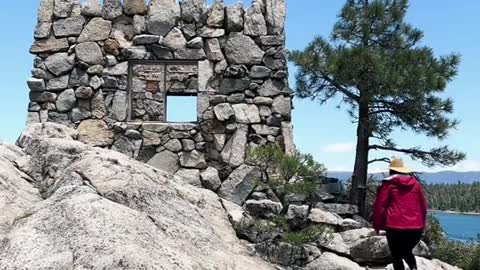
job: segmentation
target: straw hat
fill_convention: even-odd
[[[402,159],[400,158],[395,158],[395,157],[391,159],[389,169],[396,172],[408,174],[408,173],[412,173],[413,171],[407,167],[405,165]]]

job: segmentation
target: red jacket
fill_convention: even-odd
[[[427,204],[421,186],[413,176],[393,175],[379,187],[376,199],[374,205],[374,230],[394,229],[407,230],[423,230],[425,227],[427,211]]]

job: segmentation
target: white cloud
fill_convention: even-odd
[[[336,143],[338,144],[333,144],[325,146],[322,150],[325,153],[352,153],[355,151],[355,147],[356,147],[355,143]]]
[[[457,171],[465,172],[470,171],[480,171],[480,161],[474,160],[466,160],[462,162],[461,162],[453,167],[452,166],[452,170]]]

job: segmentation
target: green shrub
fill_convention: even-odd
[[[236,229],[239,231],[251,228],[255,229],[255,231],[260,232],[267,232],[272,231],[277,229],[282,231],[286,231],[289,230],[289,227],[287,219],[283,216],[276,216],[269,220],[253,218],[249,219],[243,220]]]
[[[466,243],[455,241],[444,240],[434,249],[432,253],[433,257],[440,260],[459,267],[464,270],[480,270],[480,245],[477,243]]]
[[[261,171],[262,178],[257,181],[258,184],[271,190],[277,197],[283,206],[283,210],[282,214],[286,213],[289,204],[285,197],[289,194],[300,194],[308,197],[320,188],[320,183],[321,177],[326,173],[326,168],[321,164],[315,161],[312,155],[307,154],[303,154],[298,151],[290,155],[286,153],[276,144],[269,144],[263,146],[257,147],[248,151],[247,156],[247,163],[256,167]]]
[[[318,225],[312,225],[300,231],[294,232],[288,232],[283,234],[282,237],[282,241],[296,246],[300,246],[307,243],[313,242],[316,238],[321,237],[329,237],[324,226]]]
[[[445,240],[444,237],[444,232],[438,219],[433,215],[429,215],[428,218],[427,228],[424,235],[423,241],[429,246],[434,249],[437,246],[443,241]]]

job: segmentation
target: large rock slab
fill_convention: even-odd
[[[185,21],[189,23],[196,22],[200,22],[201,17],[203,13],[205,6],[205,0],[186,0],[181,2],[181,18]]]
[[[77,139],[79,134],[76,130],[67,127],[63,125],[55,124],[57,123],[45,122],[47,123],[32,124],[27,126],[17,140],[16,143],[19,147],[26,148],[30,148],[35,141],[45,137],[51,138],[72,139]]]
[[[186,47],[187,41],[183,34],[181,30],[175,27],[165,36],[161,44],[173,50],[178,50],[183,49]]]
[[[240,125],[237,129],[231,138],[227,142],[222,152],[221,153],[221,157],[224,162],[234,167],[237,167],[244,163],[245,159],[246,152],[247,140],[248,126],[244,125]]]
[[[340,224],[341,230],[344,231],[355,229],[359,229],[363,227],[363,224],[353,219],[347,218],[345,220],[344,218]]]
[[[44,79],[33,78],[29,78],[27,82],[29,89],[34,92],[42,92],[44,91],[46,86],[45,81]]]
[[[2,214],[0,216],[0,242],[4,239],[11,227],[19,217],[27,215],[30,208],[34,207],[34,205],[41,202],[42,200],[39,190],[34,187],[31,183],[33,180],[25,173],[17,168],[16,161],[21,159],[25,159],[25,153],[18,147],[0,144],[0,209]]]
[[[385,263],[391,261],[391,254],[386,237],[382,236],[374,236],[359,240],[352,245],[350,249],[350,253],[353,260],[360,263]],[[414,255],[424,257],[430,257],[430,252],[427,246],[421,241],[413,250]]]
[[[280,95],[273,100],[273,103],[272,108],[273,112],[277,113],[281,115],[286,119],[290,119],[291,118],[292,106],[291,98],[289,97],[285,97],[282,95]]]
[[[74,140],[41,138],[33,143],[25,152],[31,153],[24,166],[39,174],[35,185],[43,188],[41,198],[31,182],[21,179],[22,174],[9,165],[5,174],[3,156],[13,156],[17,154],[5,154],[0,150],[2,157],[0,195],[1,200],[10,196],[13,200],[0,205],[1,214],[0,221],[9,226],[0,226],[0,238],[3,244],[0,253],[0,265],[5,269],[41,269],[60,270],[77,268],[88,269],[113,269],[117,268],[154,270],[161,268],[174,270],[199,269],[274,270],[273,266],[248,254],[248,250],[238,239],[217,196],[209,191],[178,183],[168,174],[115,152],[87,146]],[[4,186],[11,186],[13,190],[3,190]]]
[[[113,132],[111,131],[103,120],[86,120],[81,122],[78,128],[79,136],[80,141],[93,146],[110,146],[113,142]]]
[[[104,95],[102,91],[100,89],[93,97],[91,101],[91,106],[92,116],[95,118],[101,119],[102,118],[106,115],[107,112],[105,104]]]
[[[225,55],[229,63],[234,64],[243,64],[252,65],[261,63],[264,55],[264,53],[255,43],[251,38],[247,36],[237,32],[232,32],[229,36],[225,48]]]
[[[86,2],[82,3],[81,10],[81,14],[88,17],[97,17],[101,16],[102,10],[102,6],[99,2],[98,0],[87,0]]]
[[[59,91],[67,88],[68,87],[69,79],[69,75],[64,75],[60,77],[55,77],[49,80],[47,84],[46,90],[53,91]]]
[[[205,49],[207,56],[208,59],[216,62],[224,60],[224,57],[222,52],[220,43],[219,43],[218,39],[208,39],[205,44]]]
[[[72,10],[75,3],[75,1],[73,0],[55,0],[54,7],[54,13],[55,17],[60,18],[65,18],[71,15]]]
[[[419,270],[423,269],[434,270],[461,270],[460,268],[448,264],[435,259],[433,260],[429,260],[424,258],[418,257],[416,257],[417,265],[417,266]],[[381,270],[394,270],[393,265],[392,263],[385,268],[381,268]],[[405,269],[408,269],[408,266],[405,262]],[[377,268],[372,269],[373,270]]]
[[[238,3],[234,5],[226,7],[225,13],[226,17],[226,28],[228,32],[240,32],[243,30],[244,24],[244,14],[243,3]]]
[[[249,88],[251,83],[251,79],[239,78],[224,78],[221,83],[220,86],[219,92],[222,94],[229,94],[237,92],[243,92]]]
[[[40,3],[38,11],[38,22],[51,22],[53,17],[54,4],[54,0],[41,0]]]
[[[29,93],[29,97],[32,102],[55,102],[57,96],[55,93],[49,92],[43,91],[45,92],[31,92]]]
[[[113,150],[123,154],[129,157],[134,157],[135,153],[138,153],[141,141],[142,140],[132,140],[129,138],[125,136],[120,136],[118,139],[117,138],[111,148]]]
[[[339,256],[333,253],[328,252],[324,252],[321,256],[309,264],[304,268],[307,270],[320,270],[318,269],[325,270],[363,270],[364,268],[352,261],[347,258]]]
[[[345,204],[325,203],[316,203],[315,208],[323,209],[323,210],[327,211],[343,216],[343,215],[352,216],[356,214],[358,214],[358,206],[349,204]]]
[[[233,202],[239,205],[243,205],[243,204],[256,185],[261,176],[259,171],[254,168],[254,167],[246,165],[242,165],[234,170],[226,180],[222,184],[219,190],[220,197]]]
[[[315,208],[311,209],[310,215],[308,217],[309,220],[314,223],[331,225],[335,226],[340,224],[342,220],[342,218],[335,214],[330,212],[319,209]]]
[[[207,25],[211,27],[218,28],[219,28],[223,27],[225,14],[225,8],[223,0],[216,0],[212,6],[210,8],[208,12]]]
[[[279,135],[280,131],[280,128],[276,127],[272,127],[267,125],[257,124],[253,124],[252,127],[256,134],[260,135],[264,135],[266,136],[270,135],[275,136]]]
[[[349,246],[353,246],[357,241],[366,239],[370,237],[375,236],[375,231],[372,229],[364,228],[360,228],[362,229],[358,229],[348,230],[340,233],[344,242]]]
[[[112,22],[101,18],[92,18],[87,24],[84,28],[79,37],[77,41],[78,42],[80,43],[90,41],[103,41],[107,39],[110,35],[110,33],[112,29]]]
[[[270,79],[268,80],[262,84],[258,90],[259,95],[265,97],[272,97],[288,92],[288,88],[284,81],[278,80],[272,80]]]
[[[85,22],[85,18],[82,16],[76,16],[68,18],[61,20],[59,20],[54,23],[53,24],[53,30],[56,37],[76,36],[80,35],[81,32],[83,28],[83,26]]]
[[[384,263],[391,259],[391,254],[386,240],[384,237],[376,236],[374,237],[367,238],[354,244],[351,248],[351,255],[354,261],[365,263],[363,262],[375,262]]]
[[[232,107],[235,114],[236,121],[241,124],[249,124],[260,123],[261,121],[259,110],[257,106],[252,104],[234,104]]]
[[[286,0],[265,0],[265,6],[266,12],[265,16],[267,24],[268,30],[268,34],[275,35],[283,34],[285,29],[286,9]]]
[[[127,116],[127,102],[128,96],[126,91],[117,91],[114,97],[112,102],[112,106],[110,112],[110,116],[118,121],[122,121],[126,120]]]
[[[67,89],[58,95],[56,102],[56,107],[59,112],[67,112],[74,108],[77,100],[75,96],[75,91],[72,89]]]
[[[268,261],[285,266],[290,266],[307,260],[308,256],[307,252],[302,246],[294,245],[287,243],[281,242],[277,243],[268,241],[263,243],[257,244],[255,247],[256,251],[262,254]]]
[[[235,229],[236,229],[251,221],[251,217],[245,211],[242,207],[238,205],[227,200],[221,199],[220,200],[225,210],[231,223]]]
[[[66,53],[56,53],[46,58],[45,62],[45,65],[50,72],[56,76],[64,75],[65,74],[69,72],[73,69],[75,62],[75,55],[70,55],[70,56]]]
[[[309,209],[309,205],[299,205],[289,204],[288,209],[286,217],[290,225],[291,226],[295,228],[299,228],[303,226],[305,223],[308,216]]]
[[[296,151],[296,147],[294,142],[293,129],[293,125],[289,122],[282,122],[281,125],[281,130],[283,141],[283,147],[286,153],[292,155],[294,155]],[[326,200],[331,199],[332,199],[333,196],[327,193],[318,193],[316,192],[312,195],[314,199]]]
[[[110,35],[110,40],[114,40],[118,42],[120,48],[128,48],[132,46],[132,41],[135,34],[134,26],[132,21],[133,20],[127,17],[122,17],[118,19],[117,19],[113,22],[112,31]]]
[[[190,168],[203,169],[207,168],[207,165],[206,160],[204,154],[197,151],[198,150],[194,150],[190,152],[185,152],[181,153],[180,158],[180,162],[182,166],[183,167]]]
[[[125,0],[124,8],[126,13],[130,15],[143,15],[147,13],[147,8],[144,0]]]
[[[213,191],[215,191],[220,187],[222,182],[221,181],[219,177],[219,173],[217,169],[213,167],[210,167],[201,173],[201,182],[204,187]]]
[[[44,39],[49,37],[51,32],[52,24],[52,23],[43,22],[39,22],[36,27],[34,31],[34,38],[37,39]]]
[[[81,43],[76,46],[75,49],[77,56],[79,60],[92,65],[103,64],[103,55],[102,51],[100,47],[97,43],[93,42],[84,42],[86,43]]]
[[[147,164],[148,164],[154,167],[165,171],[169,173],[174,174],[178,171],[179,167],[178,155],[167,150],[161,152],[157,154],[149,160]]]
[[[245,25],[244,32],[246,35],[253,36],[263,36],[267,34],[267,27],[264,16],[263,17],[262,9],[259,3],[260,2],[254,1],[251,7],[249,7],[245,13]]]
[[[103,75],[116,76],[127,75],[128,73],[128,62],[122,62],[122,63],[109,67],[105,68],[102,73]]]
[[[341,255],[347,257],[350,255],[350,247],[346,244],[341,235],[342,234],[336,233],[332,233],[326,232],[317,238],[315,242],[317,246],[324,250],[327,250],[336,254]]]
[[[30,49],[30,53],[34,54],[45,53],[51,53],[68,50],[69,46],[67,38],[62,38],[56,39],[56,38],[52,36],[50,37],[51,38],[38,40],[34,42]]]
[[[175,178],[180,180],[186,183],[197,187],[201,187],[202,186],[200,178],[200,171],[197,169],[181,169],[175,174]]]
[[[149,11],[146,23],[148,32],[155,35],[164,36],[176,25],[176,21],[180,18],[180,6],[176,0],[152,0],[149,7]]]
[[[233,110],[232,106],[228,103],[223,103],[219,104],[214,107],[214,111],[216,118],[220,121],[225,121],[229,119],[236,114],[235,113]]]
[[[262,200],[248,200],[245,202],[246,208],[251,215],[256,217],[265,218],[271,218],[275,216],[280,214],[283,208],[282,204],[278,202],[276,202],[266,199]]]
[[[121,16],[123,12],[123,8],[122,5],[121,0],[104,0],[102,10],[102,17],[108,20],[113,20]]]

